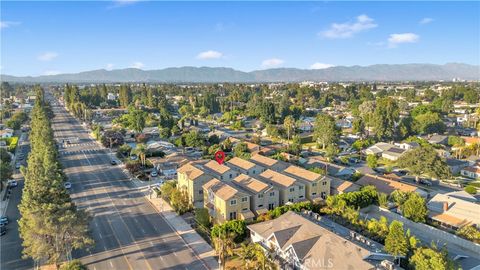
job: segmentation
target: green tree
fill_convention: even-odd
[[[450,176],[450,171],[444,160],[441,159],[436,152],[433,147],[428,146],[426,147],[419,147],[407,152],[403,154],[401,159],[399,159],[397,163],[399,167],[408,169],[410,174],[415,175],[418,183],[419,176],[423,175],[427,175],[431,177],[439,179],[442,178],[446,178]]]
[[[208,211],[208,209],[204,208],[196,208],[194,212],[195,212],[195,216],[196,222],[205,228],[209,228],[211,224],[210,221],[210,217]]]
[[[396,257],[403,256],[407,255],[408,249],[408,244],[407,239],[404,232],[403,225],[401,222],[394,220],[390,225],[388,234],[385,239],[385,251]]]
[[[403,216],[415,222],[419,222],[424,223],[426,222],[426,218],[428,211],[426,205],[425,199],[421,197],[418,193],[412,191],[409,195],[407,200],[400,206]]]
[[[287,140],[290,140],[292,132],[296,131],[295,130],[295,120],[291,115],[287,115],[289,116],[286,116],[283,123],[284,127],[287,132]]]
[[[446,250],[439,251],[435,248],[421,247],[415,250],[413,255],[410,259],[409,262],[412,267],[417,270],[429,270],[433,269],[438,270],[451,270],[455,269],[453,263],[448,259]]]
[[[377,99],[376,104],[375,110],[373,114],[373,125],[376,135],[377,139],[388,140],[393,139],[396,132],[395,126],[399,119],[399,109],[398,105],[394,99],[390,97],[386,97]]]
[[[414,126],[416,131],[421,134],[443,133],[446,129],[446,127],[443,121],[438,113],[432,112],[426,112],[428,113],[421,114],[415,117],[414,120]]]
[[[132,95],[130,87],[126,85],[122,85],[120,86],[119,95],[119,103],[122,108],[126,108],[131,104],[132,100]]]
[[[464,226],[457,231],[457,235],[458,235],[475,243],[480,244],[480,230],[475,227],[476,226],[471,225],[467,225],[465,226]]]
[[[226,259],[234,254],[234,250],[235,244],[234,242],[235,234],[226,230],[221,230],[219,234],[212,238],[215,251],[219,257],[220,265],[220,269],[225,269],[225,265]]]
[[[137,155],[139,157],[143,167],[145,167],[146,162],[147,148],[145,144],[141,143],[136,145],[135,149],[133,149],[133,153]]]
[[[60,270],[87,270],[87,267],[83,265],[80,261],[81,260],[74,259],[76,260],[73,260],[64,264],[60,267]]]
[[[336,143],[340,134],[340,130],[336,126],[334,118],[326,114],[319,114],[316,118],[314,127],[314,131],[313,135],[314,139],[318,144],[322,145],[322,149],[325,149],[329,145]]]
[[[146,112],[145,112],[141,110],[138,110],[134,109],[136,110],[131,110],[128,115],[129,127],[136,132],[140,133],[141,132],[142,132],[145,126],[146,118]]]
[[[6,183],[12,176],[13,171],[11,166],[10,163],[4,162],[5,161],[0,161],[0,191],[4,189],[3,188]]]
[[[376,168],[378,164],[378,159],[376,155],[368,155],[366,160],[367,162],[368,167],[372,168]]]

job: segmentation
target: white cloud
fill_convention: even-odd
[[[378,26],[373,19],[364,14],[356,17],[356,19],[354,22],[336,23],[331,24],[329,29],[320,33],[319,34],[327,38],[333,39],[344,38],[348,38],[353,36],[354,34],[374,28]]]
[[[106,68],[107,70],[111,70],[114,66],[114,64],[108,63],[106,66]]]
[[[434,21],[434,20],[435,19],[426,17],[419,21],[419,24],[428,24]]]
[[[198,59],[205,60],[214,59],[218,59],[223,57],[223,54],[220,52],[212,50],[208,50],[200,53],[195,57]]]
[[[267,59],[263,61],[262,62],[262,67],[267,68],[276,67],[282,65],[284,62],[284,60],[276,58],[270,58],[272,59]]]
[[[43,75],[51,76],[52,75],[57,75],[61,73],[60,71],[54,70],[48,70],[44,72]]]
[[[419,39],[420,38],[419,35],[412,33],[401,33],[399,34],[391,34],[389,38],[388,39],[389,47],[395,47],[399,44],[404,43],[416,43]]]
[[[332,67],[334,67],[334,65],[330,64],[328,64],[316,62],[317,63],[312,64],[310,67],[310,69],[324,69]]]
[[[38,60],[43,61],[50,61],[56,58],[57,56],[58,58],[58,53],[54,52],[47,52],[40,54],[37,58]]]
[[[131,67],[132,68],[142,69],[145,65],[141,62],[134,62]]]
[[[8,28],[12,26],[19,25],[20,23],[21,22],[7,21],[0,21],[0,29]]]

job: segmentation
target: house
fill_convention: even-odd
[[[240,172],[240,173],[252,176],[259,174],[264,171],[265,171],[265,168],[247,160],[238,157],[234,157],[225,163],[225,165],[236,171]]]
[[[293,269],[376,269],[376,263],[371,259],[375,249],[370,250],[365,247],[368,245],[363,245],[343,237],[332,229],[340,225],[329,227],[322,224],[295,212],[289,211],[278,218],[246,226],[250,231],[252,242],[258,243],[267,251],[271,250]],[[373,241],[362,237],[364,242],[372,243]]]
[[[274,159],[258,154],[253,154],[249,160],[249,161],[254,163],[262,167],[266,170],[266,169],[270,169],[276,171],[281,171],[289,166],[289,163]]]
[[[294,165],[289,166],[281,172],[286,175],[294,178],[302,182],[305,186],[305,195],[307,199],[312,200],[324,200],[330,193],[330,179],[314,172],[310,171]]]
[[[465,146],[468,146],[476,144],[480,144],[480,137],[461,137],[465,142]]]
[[[258,174],[258,179],[270,185],[272,185],[279,190],[279,204],[283,205],[288,202],[292,202],[292,203],[304,201],[306,200],[305,188],[305,184],[302,183],[294,178],[285,175],[275,171],[268,169],[259,175]]]
[[[385,151],[381,154],[382,158],[383,158],[394,161],[398,160],[406,151],[406,150],[396,147],[392,147]]]
[[[472,202],[461,199],[456,196],[450,196],[446,194],[442,194],[438,193],[427,204],[429,218],[438,222],[443,226],[447,228],[456,229],[469,225],[473,225],[480,229],[480,205]]]
[[[450,171],[453,175],[459,174],[463,168],[467,167],[469,165],[468,161],[461,160],[453,158],[447,158],[446,161],[447,166],[449,167]]]
[[[428,193],[421,189],[416,186],[408,184],[394,180],[379,176],[367,174],[355,182],[358,185],[363,186],[375,186],[378,192],[384,193],[390,195],[393,191],[398,190],[406,192],[416,192],[423,197],[427,197]]]
[[[269,210],[271,210],[279,206],[279,193],[278,189],[274,188],[273,185],[269,185],[253,177],[243,174],[239,174],[231,183],[235,185],[246,191],[246,193],[250,194],[250,208],[257,216],[265,213]]]
[[[109,100],[113,101],[117,100],[118,95],[114,93],[108,93],[107,96],[107,100]]]
[[[448,143],[448,136],[442,135],[432,135],[431,137],[427,139],[428,142],[432,144],[436,144],[447,145]]]
[[[297,124],[297,129],[301,130],[303,132],[310,132],[314,130],[315,117],[304,117],[299,120]]]
[[[204,203],[204,207],[208,210],[211,217],[215,223],[222,223],[226,221],[239,219],[249,221],[253,221],[254,215],[250,210],[250,196],[236,188],[229,183],[220,181],[220,180],[214,178],[203,185]]]
[[[395,147],[396,146],[399,148],[406,150],[411,150],[420,147],[420,144],[417,142],[404,142],[400,143],[395,143]]]
[[[326,171],[327,175],[336,177],[344,179],[348,179],[352,177],[356,172],[356,170],[355,169],[351,167],[347,167],[332,163],[323,160],[319,157],[309,157],[304,164],[304,165],[307,169],[314,168],[320,168]]]
[[[337,127],[343,129],[347,129],[352,128],[352,121],[348,119],[340,119],[335,122],[337,123],[335,123]]]
[[[346,193],[355,191],[359,191],[361,187],[355,183],[337,178],[335,177],[329,177],[330,179],[330,194],[333,195]]]
[[[380,155],[385,151],[393,147],[395,147],[395,145],[388,143],[383,142],[379,142],[367,148],[364,152],[368,155]]]
[[[467,201],[474,203],[478,203],[478,199],[474,196],[463,190],[459,191],[455,191],[443,194],[445,195],[459,199]]]
[[[4,129],[0,130],[0,138],[9,138],[13,137],[14,134],[14,130],[9,128]]]
[[[178,186],[183,189],[187,191],[189,198],[190,202],[196,206],[203,206],[203,185],[207,182],[213,178],[213,176],[206,173],[201,169],[197,167],[201,165],[203,161],[192,161],[177,169],[177,174]]]
[[[480,178],[480,163],[473,164],[475,165],[465,167],[460,170],[460,174],[463,176],[464,176],[475,179],[478,178]]]

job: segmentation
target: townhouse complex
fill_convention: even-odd
[[[250,220],[279,206],[304,201],[315,201],[324,200],[330,193],[330,178],[282,161],[273,159],[259,154],[255,154],[248,160],[235,157],[222,164],[212,160],[204,160],[192,161],[184,165],[177,170],[178,186],[186,191],[191,204],[197,207],[205,207],[214,221],[219,223],[235,219]]]

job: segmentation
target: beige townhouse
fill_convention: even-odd
[[[264,171],[264,168],[261,166],[249,161],[238,157],[234,157],[225,163],[225,165],[238,172],[244,174],[252,176],[257,175]]]
[[[241,174],[235,178],[232,183],[238,186],[245,191],[250,194],[250,208],[257,216],[262,214],[279,206],[279,190],[273,186],[259,180],[251,176],[245,174]]]
[[[204,206],[208,211],[214,223],[222,223],[226,221],[238,219],[249,221],[253,220],[254,216],[250,209],[250,196],[246,193],[235,187],[230,183],[221,181],[214,178],[203,185],[204,195]]]
[[[293,203],[307,200],[306,199],[305,194],[305,184],[299,181],[294,178],[272,170],[268,169],[259,175],[258,179],[268,184],[272,185],[279,190],[279,205],[283,205],[287,202],[291,202]]]
[[[178,187],[186,190],[188,194],[190,202],[196,207],[203,207],[203,190],[202,186],[214,177],[204,172],[201,168],[202,162],[194,161],[188,163],[177,169],[177,173]]]
[[[289,163],[282,161],[274,159],[258,154],[253,154],[249,160],[249,161],[254,163],[264,168],[264,171],[268,169],[275,171],[281,171],[285,169],[289,166]]]
[[[330,179],[326,177],[308,170],[302,168],[294,165],[289,166],[281,172],[286,175],[294,178],[305,184],[305,194],[306,198],[313,201],[316,200],[324,200],[330,193]]]

